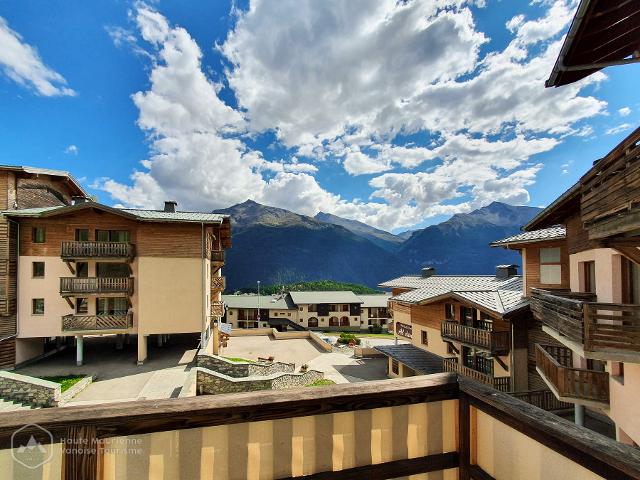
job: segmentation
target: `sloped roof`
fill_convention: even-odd
[[[222,295],[221,298],[224,303],[230,308],[246,308],[257,309],[259,302],[259,307],[265,309],[288,309],[295,310],[296,306],[291,301],[288,295],[262,295],[259,297],[255,294],[243,294],[239,295]]]
[[[28,166],[6,165],[0,165],[0,170],[17,171],[37,175],[46,175],[67,178],[74,186],[80,195],[88,196],[88,194],[80,184],[69,172],[60,170],[41,168]]]
[[[387,294],[372,294],[368,295],[358,294],[357,296],[363,301],[362,307],[371,307],[387,307],[387,302],[391,295]]]
[[[426,374],[443,373],[443,369],[442,362],[443,358],[435,354],[422,349],[410,344],[401,344],[397,345],[382,345],[373,347],[385,355],[394,359],[419,373]]]
[[[513,244],[524,244],[545,241],[566,239],[566,230],[564,226],[560,225],[547,228],[525,232],[498,240],[491,243],[491,246],[507,246]]]
[[[493,276],[472,275],[468,276],[455,276],[435,275],[430,277],[402,277],[386,282],[380,286],[391,286],[397,288],[411,288],[412,290],[393,296],[390,300],[418,304],[428,303],[448,296],[455,297],[463,301],[467,301],[502,315],[519,309],[529,304],[523,296],[523,286],[521,276],[513,276],[506,278],[500,278]]]
[[[320,291],[298,292],[293,291],[289,293],[294,303],[298,305],[303,304],[317,304],[321,303],[334,304],[348,304],[353,303],[361,304],[364,302],[351,291]]]

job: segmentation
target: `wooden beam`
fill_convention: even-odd
[[[494,358],[504,370],[508,372],[509,370],[509,366],[498,356],[496,356],[492,358]]]
[[[637,247],[629,246],[624,247],[623,246],[613,247],[620,253],[635,264],[640,265],[640,251]]]
[[[77,274],[76,273],[76,272],[72,265],[71,266],[71,261],[67,260],[64,261],[64,262],[67,266],[73,275]]]
[[[496,480],[495,478],[490,475],[477,465],[471,465],[470,468],[470,474],[472,479],[475,480]]]
[[[71,300],[70,297],[66,296],[63,296],[63,297],[66,301],[69,304],[70,308],[75,309],[75,306]]]
[[[62,446],[63,451],[62,474],[63,480],[97,480],[98,466],[98,454],[99,446],[96,434],[96,428],[88,425],[70,426],[67,431],[67,435]]]
[[[459,480],[470,480],[470,473],[469,469],[471,461],[471,450],[470,427],[471,420],[470,409],[470,398],[465,394],[460,391],[458,405],[459,406],[458,413],[458,441],[459,463],[458,467],[459,475]]]

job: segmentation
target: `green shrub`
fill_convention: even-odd
[[[337,341],[338,343],[343,344],[348,344],[352,342],[356,344],[356,345],[360,345],[361,340],[354,334],[352,333],[342,332],[339,337]]]

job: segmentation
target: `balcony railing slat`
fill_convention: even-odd
[[[441,337],[476,346],[490,351],[493,353],[505,353],[509,351],[510,343],[509,331],[496,331],[480,328],[475,328],[452,321],[443,321],[441,324]],[[491,324],[487,322],[487,326]]]
[[[121,293],[130,295],[133,293],[134,277],[62,277],[60,280],[60,290],[61,294],[75,294],[108,293]]]
[[[494,377],[460,364],[456,359],[443,358],[443,369],[447,372],[452,372],[457,373],[494,388],[500,391],[506,392],[510,391],[510,377]]]

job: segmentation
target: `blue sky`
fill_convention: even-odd
[[[166,1],[152,2],[0,1],[0,163],[30,165],[68,170],[104,203],[154,208],[171,197],[184,209],[212,209],[251,199],[311,215],[322,210],[395,231],[427,225],[497,200],[515,204],[547,205],[635,127],[639,116],[632,83],[640,66],[613,67],[579,84],[551,91],[543,87],[576,6],[576,1],[503,1],[469,2],[461,0],[434,2],[376,2],[376,8],[365,8],[357,2],[256,2]]]

